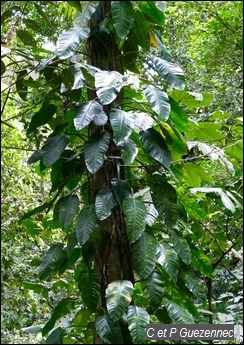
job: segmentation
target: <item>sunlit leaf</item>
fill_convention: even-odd
[[[130,303],[132,298],[133,292],[133,285],[130,281],[126,280],[121,280],[123,281],[114,281],[108,285],[107,289],[106,290],[106,300],[107,308],[109,315],[110,318],[114,321],[116,321],[120,319],[126,310]]]
[[[167,93],[151,85],[144,87],[143,91],[147,99],[149,104],[159,117],[163,119],[165,121],[169,118],[170,110],[170,105],[168,101],[168,97]]]
[[[82,43],[88,38],[89,34],[89,30],[88,28],[76,27],[72,27],[60,35],[57,41],[55,53],[60,59],[66,59],[70,57],[75,51],[81,43]]]
[[[170,245],[166,243],[163,243],[158,245],[157,252],[157,261],[164,269],[174,282],[176,283],[178,274],[178,265],[179,265],[178,261],[178,257],[175,251]]]
[[[109,104],[113,101],[114,101],[121,89],[123,85],[123,77],[119,72],[115,71],[99,71],[95,73],[95,86],[97,95],[100,101],[103,105]]]

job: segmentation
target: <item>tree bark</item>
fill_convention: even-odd
[[[102,234],[102,238],[100,246],[96,253],[95,262],[95,271],[99,274],[101,286],[101,298],[97,307],[96,318],[100,316],[106,308],[105,292],[108,284],[115,280],[129,280],[134,284],[134,277],[131,262],[131,254],[130,245],[128,241],[123,213],[119,205],[114,209],[110,217],[104,220],[99,222]],[[101,1],[95,14],[95,19],[90,23],[91,35],[87,44],[87,49],[90,64],[100,69],[109,71],[113,70],[118,72],[123,73],[123,68],[120,51],[116,45],[113,33],[107,33],[99,31],[98,25],[111,14],[111,1]],[[114,157],[121,157],[121,152],[113,141],[113,132],[109,120],[104,128],[110,133],[110,144],[106,155],[108,157],[98,172],[90,176],[91,188],[91,192],[90,199],[93,204],[97,193],[101,188],[111,188],[111,180],[115,178],[123,180],[125,176],[124,169],[120,167],[121,159]],[[121,103],[124,97],[121,92],[114,102],[103,107],[109,118],[109,113],[110,109]],[[98,133],[103,129],[91,123],[90,128],[90,134]],[[103,342],[97,334],[95,337],[95,343],[99,344]],[[89,95],[89,99],[93,99],[97,96],[92,90]]]

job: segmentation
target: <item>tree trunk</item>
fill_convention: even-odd
[[[134,284],[134,279],[131,261],[131,255],[130,246],[127,237],[124,218],[121,208],[117,205],[114,209],[110,217],[100,222],[100,226],[102,233],[102,238],[101,243],[95,258],[95,271],[99,274],[101,285],[101,298],[97,310],[96,317],[100,316],[106,308],[105,291],[109,283],[113,281],[122,279],[129,280]],[[114,35],[99,31],[98,24],[110,15],[111,9],[111,1],[101,1],[95,14],[95,20],[90,23],[91,35],[87,44],[87,48],[90,64],[103,70],[109,71],[114,70],[123,73],[123,67],[121,59],[121,53],[115,43],[115,39]],[[124,180],[124,168],[120,167],[121,161],[118,157],[122,154],[113,141],[113,133],[109,119],[104,128],[110,133],[110,143],[106,156],[108,157],[101,168],[95,174],[90,176],[91,188],[91,202],[94,203],[97,192],[103,188],[111,188],[111,180],[114,178]],[[110,109],[121,103],[124,97],[121,92],[114,102],[103,107],[108,117]],[[90,127],[90,134],[98,133],[103,129],[93,124]],[[92,90],[89,95],[89,99],[94,99],[96,96]],[[102,343],[102,340],[96,335],[95,340],[96,344]]]

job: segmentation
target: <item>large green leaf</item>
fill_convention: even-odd
[[[59,211],[59,220],[65,229],[66,228],[71,224],[78,210],[80,202],[79,201],[78,197],[75,195],[70,195],[63,198],[60,204]]]
[[[108,315],[104,315],[97,318],[96,323],[96,330],[101,339],[103,340],[105,344],[123,344],[123,337],[119,321],[115,321],[115,322],[110,319]]]
[[[160,6],[156,6],[155,1],[137,1],[138,3],[138,5],[142,13],[144,13],[146,16],[152,23],[160,25],[164,25],[165,21],[165,16],[163,12],[163,11],[160,10]]]
[[[157,258],[157,246],[156,241],[154,237],[145,232],[144,232],[136,242],[132,244],[132,249],[133,267],[134,269],[141,279],[146,279],[151,273],[155,267]]]
[[[99,121],[99,117],[106,117],[107,120],[107,117],[105,113],[104,114],[101,104],[94,100],[88,102],[86,102],[76,107],[75,112],[74,124],[76,129],[79,130],[83,129],[85,127],[90,124],[91,121],[97,116]]]
[[[204,252],[196,248],[191,248],[192,258],[192,266],[204,275],[210,278],[214,278],[214,274],[213,267],[211,260]]]
[[[134,22],[132,28],[133,35],[134,41],[146,51],[148,51],[150,47],[150,42],[149,27],[149,23],[141,11],[138,11],[134,9],[134,15],[133,13],[134,18]]]
[[[34,114],[32,118],[31,117],[31,121],[27,131],[27,135],[28,135],[36,130],[38,127],[43,125],[47,123],[52,117],[55,113],[57,108],[56,107],[55,105],[51,104],[44,104],[38,112]]]
[[[130,139],[127,139],[123,144],[121,147],[122,151],[122,159],[125,165],[129,165],[133,163],[138,152],[138,149],[134,141]]]
[[[169,150],[168,150],[166,142],[159,132],[152,128],[151,128],[146,131],[141,132],[139,133],[139,137],[143,144],[143,145],[150,155],[153,158],[161,163],[166,167],[169,167],[171,163],[171,155]]]
[[[43,164],[46,166],[50,166],[56,162],[60,157],[68,143],[70,139],[71,138],[67,135],[66,134],[62,135],[50,136],[49,137],[46,142],[42,149],[44,153],[42,157]]]
[[[123,200],[132,196],[132,191],[130,186],[126,181],[115,178],[111,179],[112,189],[118,203],[122,206],[123,202]]]
[[[146,331],[145,333],[146,325],[150,322],[150,318],[146,310],[140,307],[132,306],[132,305],[128,307],[127,317],[129,328],[130,333],[133,339],[133,343],[138,344],[143,344],[145,340],[146,336]]]
[[[166,225],[170,227],[174,226],[176,223],[178,218],[177,199],[177,194],[175,188],[168,183],[162,181],[160,185],[156,184],[152,184],[150,188],[151,188],[152,199],[155,207],[158,212],[160,218],[164,220]]]
[[[148,302],[148,307],[147,309],[149,313],[152,313],[159,308],[164,292],[164,287],[165,283],[162,275],[159,270],[158,271],[156,267],[153,272],[144,280],[142,280],[142,287],[144,291],[145,296],[147,299],[149,303]]]
[[[110,216],[112,212],[112,210],[117,204],[117,202],[111,189],[107,188],[99,190],[99,191],[96,196],[95,204],[96,214],[99,219],[99,220],[103,220]]]
[[[129,112],[128,113],[122,110],[118,109],[112,108],[109,115],[110,121],[113,129],[114,139],[115,143],[118,145],[123,144],[124,141],[127,140],[131,133],[134,126],[134,114],[133,114]]]
[[[148,59],[147,62],[150,68],[152,68],[160,74],[160,76],[164,78],[168,84],[174,88],[181,90],[184,90],[185,86],[184,77],[183,79],[184,74],[182,69],[179,67],[161,58],[155,56],[151,54]]]
[[[126,310],[132,299],[133,291],[133,285],[130,281],[126,280],[121,280],[123,281],[114,281],[108,285],[107,289],[106,290],[106,300],[107,308],[109,315],[110,318],[114,321],[116,321],[120,319]]]
[[[47,338],[45,342],[45,344],[63,344],[63,339],[65,332],[61,327],[58,327],[50,333],[50,334]]]
[[[88,241],[92,234],[97,228],[98,230],[98,225],[97,223],[98,219],[96,214],[94,205],[87,205],[82,209],[77,219],[76,226],[76,234],[78,241],[81,245],[83,245]]]
[[[134,18],[133,15],[133,10],[134,12],[131,2],[123,1],[112,1],[111,4],[112,16],[113,24],[115,28],[116,32],[121,39],[125,39],[130,31],[131,28],[133,23]]]
[[[185,264],[190,265],[191,261],[191,251],[188,243],[186,239],[182,237],[182,236],[172,229],[169,229],[168,232],[174,246],[174,248],[178,255]]]
[[[179,305],[172,301],[168,301],[165,305],[168,313],[173,322],[179,324],[194,324],[194,320],[192,316],[188,311],[188,310]]]
[[[157,261],[164,269],[173,281],[176,283],[178,274],[178,257],[175,251],[170,245],[166,243],[163,243],[158,245],[157,250]]]
[[[145,131],[153,126],[155,122],[151,116],[146,113],[142,112],[133,112],[134,114],[135,119],[134,122],[134,130],[139,133],[139,132],[144,131]]]
[[[125,216],[125,220],[128,239],[130,243],[132,243],[136,241],[141,235],[145,229],[147,212],[146,208],[143,202],[142,201],[129,198],[130,199],[125,199],[123,203],[123,209]]]
[[[207,299],[206,294],[206,286],[203,280],[199,277],[197,275],[195,271],[191,269],[192,270],[183,270],[183,271],[180,276],[182,277],[186,286],[195,296],[199,298],[200,301],[204,303],[206,300]]]
[[[74,300],[70,298],[64,298],[57,304],[53,311],[51,316],[49,320],[45,325],[42,330],[42,334],[43,336],[47,334],[54,326],[57,320],[66,315],[72,310],[73,310],[75,304],[75,300]]]
[[[144,86],[143,91],[147,99],[149,104],[159,117],[166,121],[168,120],[171,108],[169,103],[168,100],[169,99],[167,93],[151,85],[147,85],[149,86]]]
[[[50,275],[56,268],[59,261],[62,260],[63,254],[63,244],[61,243],[54,243],[49,249],[44,256],[41,264],[39,267],[39,278],[42,279],[48,278]]]
[[[104,157],[107,151],[109,145],[110,137],[108,132],[104,130],[98,134],[93,134],[88,140],[85,144],[84,149],[85,159],[85,163],[89,172],[93,174],[97,172],[103,164],[104,160]]]
[[[116,71],[97,71],[95,74],[95,86],[97,95],[100,101],[103,105],[109,104],[114,101],[121,89],[123,85],[123,75]]]
[[[88,271],[82,273],[79,278],[78,286],[81,293],[82,299],[84,304],[93,312],[95,312],[98,301],[99,294],[100,292],[100,287],[98,274],[93,270],[86,270]]]
[[[55,53],[60,59],[66,59],[73,55],[73,54],[80,44],[86,40],[89,36],[89,30],[88,28],[76,27],[72,27],[60,35],[57,41]]]

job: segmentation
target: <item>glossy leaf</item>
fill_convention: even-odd
[[[56,243],[52,245],[51,246],[44,256],[41,264],[39,267],[39,278],[42,279],[48,278],[53,271],[54,271],[56,267],[58,262],[62,259],[63,253],[63,244],[61,243]]]
[[[46,152],[42,149],[37,149],[29,158],[27,162],[27,164],[31,164],[36,162],[40,160],[44,154]]]
[[[151,54],[148,59],[147,63],[148,63],[149,67],[153,68],[156,72],[158,72],[160,76],[164,78],[168,84],[172,87],[180,90],[184,90],[185,86],[184,77],[183,79],[184,74],[182,69],[179,67],[175,65],[170,62],[163,59],[155,56]]]
[[[132,306],[132,305],[128,307],[127,317],[129,328],[129,330],[133,340],[133,343],[138,344],[143,344],[145,340],[146,336],[145,329],[150,320],[150,318],[146,310],[140,307]]]
[[[146,219],[147,211],[145,206],[143,202],[141,201],[130,198],[123,201],[123,209],[125,216],[126,229],[129,242],[132,243],[136,241],[141,235],[145,229],[146,223]]]
[[[75,127],[77,130],[81,130],[88,125],[89,125],[92,120],[97,116],[107,117],[103,110],[102,106],[97,101],[93,100],[92,101],[86,102],[80,105],[75,108],[75,114],[74,123]]]
[[[144,280],[142,280],[142,287],[144,291],[145,296],[149,302],[148,304],[148,308],[147,309],[149,313],[152,313],[156,311],[159,307],[161,303],[164,292],[164,288],[165,282],[162,275],[159,270],[155,268],[153,272]]]
[[[92,234],[97,228],[98,230],[98,225],[97,223],[98,219],[96,214],[95,211],[95,207],[92,205],[87,205],[82,209],[77,219],[76,224],[76,234],[78,242],[82,245],[83,245],[88,241]]]
[[[125,165],[129,165],[133,163],[138,153],[138,149],[134,141],[130,139],[127,139],[123,144],[121,147],[122,151],[122,159]]]
[[[184,308],[172,301],[168,301],[166,304],[166,308],[169,315],[173,322],[179,324],[194,324],[194,320],[191,314]]]
[[[165,139],[161,136],[159,132],[152,128],[151,128],[146,131],[142,132],[139,133],[139,137],[143,144],[143,145],[150,155],[153,158],[164,165],[165,167],[169,167],[171,163],[171,156],[170,152],[167,147],[167,145]]]
[[[126,181],[115,178],[111,179],[112,189],[117,201],[121,206],[122,204],[124,199],[128,198],[132,196],[132,191],[130,186]]]
[[[175,188],[168,183],[163,181],[160,185],[156,184],[151,185],[151,189],[152,199],[155,207],[158,212],[159,217],[164,220],[167,226],[171,227],[175,225],[177,221],[178,217],[177,200],[177,194]]]
[[[197,276],[195,271],[193,270],[184,270],[181,275],[182,279],[183,279],[186,286],[200,301],[204,303],[205,302],[207,298],[206,293],[206,286],[201,278]]]
[[[117,145],[123,144],[124,141],[127,140],[131,133],[134,126],[134,116],[132,113],[128,112],[128,113],[122,110],[113,108],[110,112],[109,116],[110,120],[113,130],[114,136],[114,140]]]
[[[96,330],[101,339],[107,344],[122,344],[123,342],[123,337],[119,321],[115,321],[115,322],[110,319],[108,315],[105,315],[98,317],[96,321]]]
[[[167,93],[151,85],[147,85],[149,86],[144,87],[143,91],[147,99],[149,104],[159,117],[166,121],[168,120],[170,112],[170,105],[168,101],[168,97]]]
[[[134,118],[135,116],[134,125],[134,130],[138,133],[142,131],[145,131],[150,128],[155,124],[155,121],[152,119],[153,118],[146,113],[142,112],[134,112]]]
[[[132,251],[133,265],[134,269],[141,279],[146,279],[152,272],[155,267],[157,258],[156,250],[157,252],[157,246],[155,238],[147,233],[144,232],[140,237],[132,246]]]
[[[112,1],[111,4],[112,16],[113,24],[115,28],[116,32],[120,38],[121,39],[125,39],[130,31],[133,23],[134,18],[133,15],[133,7],[131,3],[132,2],[122,1]]]
[[[63,331],[65,330],[60,327],[58,327],[50,333],[45,342],[45,344],[63,344],[63,339],[65,332]]]
[[[165,271],[174,282],[176,283],[178,274],[178,257],[175,251],[170,245],[166,243],[161,243],[163,244],[158,244],[157,251],[157,262],[163,267]]]
[[[178,236],[177,232],[172,229],[169,229],[168,232],[174,246],[174,248],[178,255],[181,259],[186,265],[190,265],[191,261],[191,251],[189,247],[189,245],[186,239],[181,236],[180,233]]]
[[[42,149],[44,153],[42,157],[43,164],[46,166],[50,166],[56,162],[60,157],[68,143],[70,138],[68,135],[65,134],[63,135],[50,136],[47,140],[45,144]]]
[[[150,21],[156,24],[160,25],[164,25],[165,21],[165,16],[163,12],[159,9],[159,6],[156,6],[155,2],[151,1],[138,1],[138,5],[140,9],[145,15],[149,17]]]
[[[97,274],[94,270],[86,270],[88,271],[82,273],[80,276],[78,284],[79,290],[80,290],[83,302],[91,311],[91,312],[95,312],[98,301],[98,298],[100,290],[99,278]]]
[[[121,89],[123,85],[123,77],[119,72],[115,71],[99,71],[95,73],[95,86],[97,95],[100,101],[103,105],[109,104],[114,101]]]
[[[72,27],[60,35],[57,41],[55,53],[60,59],[66,59],[73,55],[73,54],[80,44],[84,42],[89,36],[89,30],[88,28],[76,27]]]
[[[38,112],[34,114],[31,120],[29,127],[27,131],[27,135],[28,135],[33,132],[39,127],[49,122],[49,121],[53,116],[56,112],[56,106],[52,104],[44,104]]]
[[[95,205],[96,214],[99,220],[103,220],[110,216],[112,213],[113,208],[117,205],[116,199],[115,198],[111,189],[106,188],[106,189],[100,189],[96,196]]]
[[[106,300],[107,308],[109,315],[110,318],[114,321],[116,321],[120,319],[126,310],[130,303],[132,299],[133,291],[133,285],[130,281],[126,280],[121,280],[123,281],[114,281],[108,285],[107,289],[106,290]]]
[[[80,202],[79,201],[78,197],[75,195],[70,195],[63,198],[60,204],[59,211],[59,220],[65,229],[66,228],[71,224],[78,210]]]
[[[93,174],[97,172],[103,164],[104,160],[104,157],[107,151],[109,144],[110,138],[108,132],[104,130],[101,133],[92,135],[85,144],[84,149],[85,159],[85,163],[89,172]]]

